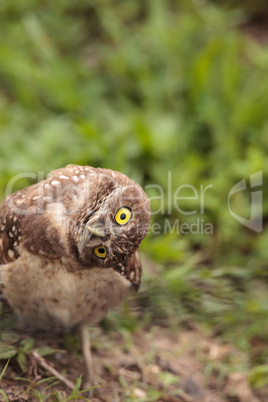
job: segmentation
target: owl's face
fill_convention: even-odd
[[[77,215],[75,215],[73,220],[75,229],[71,239],[75,244],[80,261],[86,266],[109,267],[113,266],[121,262],[138,248],[141,242],[145,237],[148,231],[150,220],[150,204],[148,198],[140,186],[121,173],[103,169],[99,169],[96,173],[95,179],[88,182],[88,187],[84,186],[83,196],[78,197],[78,202]],[[81,209],[81,197],[83,206]]]

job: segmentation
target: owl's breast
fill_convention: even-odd
[[[131,284],[127,279],[112,268],[92,268],[81,270],[77,272],[71,272],[64,267],[60,261],[47,262],[46,264],[37,257],[26,253],[26,255],[9,264],[1,265],[1,281],[3,289],[3,294],[18,316],[22,318],[25,323],[31,327],[46,328],[55,326],[60,327],[70,328],[83,323],[94,324],[101,320],[107,311],[117,306],[130,292]]]

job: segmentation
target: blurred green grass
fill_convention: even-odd
[[[151,232],[142,245],[143,252],[156,266],[156,274],[145,274],[147,295],[142,294],[140,302],[152,320],[169,316],[167,322],[192,318],[215,329],[215,333],[220,334],[251,353],[255,337],[262,341],[268,339],[267,315],[268,289],[267,283],[268,241],[267,224],[268,198],[263,199],[264,230],[258,234],[240,225],[230,214],[227,207],[228,194],[233,185],[259,170],[263,171],[263,190],[268,186],[268,46],[255,41],[240,31],[240,23],[246,21],[251,9],[224,9],[210,2],[154,0],[147,1],[93,0],[87,2],[70,0],[49,2],[33,0],[21,2],[3,0],[0,5],[1,40],[0,45],[0,169],[0,196],[4,197],[7,183],[16,173],[48,171],[70,163],[86,164],[120,170],[141,183],[152,199],[152,223],[160,226],[159,234]],[[172,227],[177,220],[190,224],[202,219],[213,226],[213,235],[164,233],[164,226],[167,219]],[[168,196],[185,183],[197,188],[199,199],[181,201],[180,208],[196,214],[180,214]],[[250,193],[246,191],[235,196],[233,207],[236,213],[248,218],[250,211]],[[250,356],[249,365],[268,363],[268,352]],[[200,186],[212,186],[205,194],[204,211],[200,211]],[[31,183],[30,179],[17,182],[15,189]],[[163,189],[163,201],[159,196],[156,185]]]

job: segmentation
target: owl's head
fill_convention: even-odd
[[[150,203],[148,197],[140,186],[122,173],[106,169],[94,168],[90,168],[87,177],[83,184],[82,188],[77,187],[78,190],[73,198],[74,212],[72,214],[73,229],[71,232],[71,238],[72,246],[75,247],[79,260],[86,266],[111,267],[123,261],[138,248],[141,242],[147,234],[150,222]]]

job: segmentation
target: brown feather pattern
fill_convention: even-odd
[[[111,308],[118,304],[128,293],[131,288],[138,289],[141,279],[141,264],[137,250],[148,231],[150,219],[150,207],[148,198],[140,186],[122,173],[110,170],[86,166],[68,165],[67,167],[53,171],[47,179],[8,196],[0,205],[0,279],[3,294],[19,316],[23,317],[26,321],[49,325],[55,322],[62,326],[69,327],[85,322],[95,323]],[[128,208],[131,213],[131,219],[124,225],[118,224],[115,219],[116,212],[123,207]],[[98,257],[93,250],[99,247],[107,251],[105,258]],[[92,227],[97,228],[100,232],[89,231]]]

